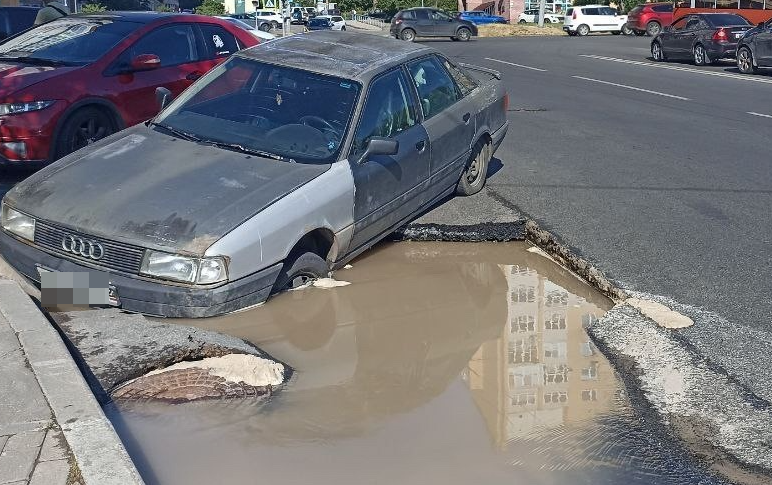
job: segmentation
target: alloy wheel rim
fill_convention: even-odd
[[[660,44],[654,44],[653,49],[652,47],[653,52],[653,56],[655,60],[660,60],[661,58],[661,49],[659,45]]]
[[[695,59],[696,63],[701,64],[704,62],[704,55],[703,48],[699,46],[698,45],[695,49]]]
[[[94,118],[90,118],[79,126],[75,133],[73,144],[75,148],[81,148],[90,145],[103,138],[104,138],[107,133],[107,127]]]
[[[739,55],[738,58],[741,70],[747,71],[750,67],[750,59],[746,50],[744,49],[742,50],[741,50]]]

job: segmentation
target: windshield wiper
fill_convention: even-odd
[[[63,61],[51,59],[32,57],[21,56],[13,57],[0,56],[0,61],[8,61],[24,63],[31,64],[43,65],[56,66],[65,66],[72,65],[74,64]]]
[[[277,154],[260,150],[249,148],[239,144],[215,141],[211,140],[201,140],[201,142],[207,144],[220,148],[233,150],[248,154],[291,163],[297,163],[294,159]]]
[[[152,122],[148,122],[148,125],[158,127],[162,129],[171,133],[179,138],[185,139],[186,141],[200,142],[201,138],[197,137],[197,136],[177,129],[170,126],[150,121]]]

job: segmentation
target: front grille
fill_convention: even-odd
[[[144,253],[144,249],[134,246],[112,241],[62,228],[40,221],[36,221],[34,241],[38,246],[73,260],[80,261],[127,273],[138,274],[140,269]],[[62,247],[62,241],[65,236],[71,236],[100,243],[104,249],[104,256],[97,261],[65,251]]]

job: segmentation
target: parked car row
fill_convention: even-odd
[[[529,23],[538,23],[540,13],[538,9],[532,9],[525,11],[518,16],[518,23],[522,24]],[[552,12],[551,10],[545,10],[544,15],[544,23],[546,24],[553,23],[558,24],[564,21],[564,16],[560,14]]]

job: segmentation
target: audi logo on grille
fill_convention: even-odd
[[[65,235],[62,239],[61,247],[64,251],[87,258],[94,260],[100,260],[104,255],[104,248],[100,243],[93,241],[70,235]]]

